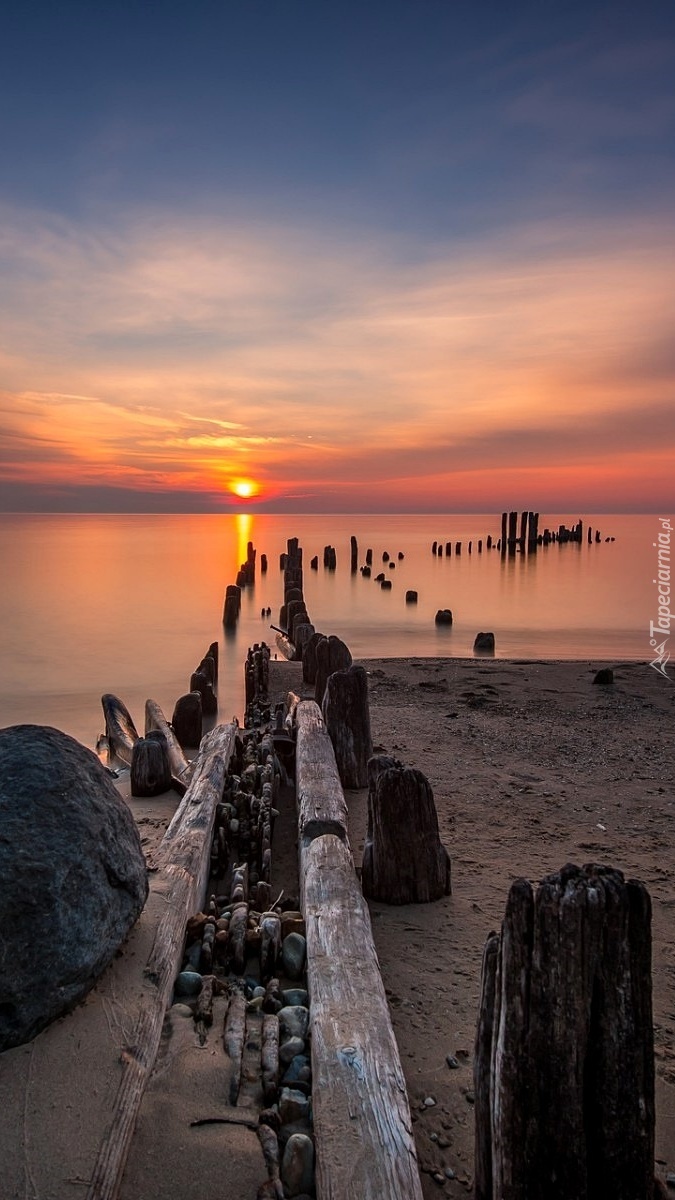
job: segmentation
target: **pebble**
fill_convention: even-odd
[[[443,1171],[444,1174],[447,1179],[452,1180],[456,1178],[456,1174],[454,1170],[450,1167],[445,1167]]]
[[[171,1014],[175,1016],[192,1018],[194,1014],[192,1009],[189,1005],[179,1002],[172,1004],[170,1010]]]
[[[446,1057],[446,1062],[449,1068],[453,1070],[459,1069],[461,1064],[457,1058],[451,1054],[447,1054]]]
[[[181,971],[177,977],[175,985],[175,994],[178,996],[195,996],[200,993],[202,986],[202,977],[198,972],[186,970],[187,971]]]
[[[475,1104],[475,1097],[473,1091],[466,1091],[466,1100],[471,1104]]]
[[[255,999],[259,997],[264,997],[266,990],[263,986],[259,986],[254,989],[252,998]]]
[[[305,1050],[305,1043],[303,1039],[299,1037],[291,1037],[280,1046],[279,1051],[279,1060],[282,1066],[287,1067],[292,1061],[296,1057],[303,1054]]]
[[[278,1106],[282,1125],[304,1120],[309,1115],[309,1098],[302,1092],[294,1088],[282,1087]]]
[[[201,958],[201,942],[194,942],[187,950],[185,956],[185,966],[186,970],[191,970],[198,971]]]
[[[666,1174],[666,1182],[667,1186],[671,1188],[675,1188],[675,1173],[670,1172]]]
[[[280,1037],[282,1042],[291,1037],[306,1038],[309,1024],[309,1009],[303,1006],[297,1005],[295,1006],[287,1006],[281,1009],[278,1014]]]
[[[432,1175],[433,1180],[440,1185],[444,1185],[446,1181],[445,1176],[440,1172],[434,1172]]]
[[[427,1108],[433,1107],[436,1105],[436,1101],[432,1096],[427,1096],[424,1100],[424,1107]]]
[[[284,1194],[289,1197],[296,1197],[310,1192],[313,1188],[314,1176],[314,1148],[311,1138],[304,1134],[294,1132],[288,1140],[285,1147],[281,1167],[281,1177],[284,1188]]]
[[[283,1085],[293,1084],[302,1078],[304,1082],[304,1072],[309,1066],[309,1059],[307,1055],[303,1054],[297,1054],[291,1061],[283,1077]]]
[[[285,1006],[299,1006],[308,1007],[309,1003],[309,998],[308,993],[305,989],[299,988],[287,989],[282,991],[282,997]]]
[[[306,952],[306,940],[304,936],[296,932],[292,932],[285,937],[282,944],[282,960],[285,972],[290,979],[295,980],[300,979],[304,968]]]

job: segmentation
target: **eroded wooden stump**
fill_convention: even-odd
[[[608,867],[569,865],[544,880],[535,895],[527,880],[517,880],[510,890],[500,936],[490,934],[483,959],[482,995],[475,1054],[476,1200],[597,1200],[652,1200],[654,1193],[654,1064],[651,995],[651,900],[643,885]]]
[[[322,709],[325,723],[332,742],[340,779],[344,788],[365,788],[368,784],[368,762],[372,754],[372,743],[368,697],[367,672],[362,666],[353,665],[347,669],[332,673],[327,680]]]
[[[200,745],[202,734],[202,727],[203,713],[201,692],[195,691],[182,695],[176,702],[172,718],[172,724],[176,737],[183,748],[193,748]]]
[[[316,654],[315,699],[321,707],[328,677],[336,671],[347,669],[352,665],[352,655],[345,643],[335,635],[331,635],[317,643]]]
[[[167,742],[161,733],[154,731],[136,741],[133,746],[130,775],[131,794],[136,797],[149,797],[158,795],[170,789],[172,785],[172,779]]]
[[[386,756],[376,756],[369,765],[368,830],[362,865],[362,888],[367,897],[393,904],[403,904],[436,900],[451,892],[449,855],[440,840],[437,815],[431,786],[422,772],[414,768],[406,767]]]

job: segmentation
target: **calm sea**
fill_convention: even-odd
[[[289,537],[297,536],[304,551],[306,604],[315,627],[345,639],[355,658],[413,656],[470,657],[476,632],[494,630],[497,657],[583,659],[600,665],[628,659],[649,660],[649,621],[656,616],[655,543],[661,527],[657,516],[542,514],[539,528],[573,524],[580,517],[602,532],[602,543],[551,545],[534,554],[502,558],[497,551],[477,553],[476,540],[501,534],[498,515],[295,516],[248,515],[198,516],[0,515],[0,558],[3,582],[0,597],[0,725],[27,722],[53,724],[92,747],[103,727],[100,694],[109,691],[121,696],[142,728],[145,697],[156,698],[170,718],[176,698],[188,689],[190,675],[212,640],[221,646],[220,717],[243,716],[243,664],[248,646],[263,639],[275,643],[269,622],[278,623],[283,580],[278,561]],[[250,540],[270,565],[245,592],[237,633],[225,638],[222,623],[224,588],[234,581]],[[394,586],[384,592],[375,581],[350,572],[350,535],[358,539],[360,564],[373,549],[373,575],[384,569]],[[462,557],[432,555],[432,542],[463,541]],[[455,616],[452,628],[437,627],[433,619],[438,608],[450,608]],[[337,548],[337,571],[329,572],[322,567],[324,545]],[[418,605],[405,605],[406,589],[418,590]],[[397,564],[393,570],[381,562],[385,550]],[[319,554],[319,571],[309,569],[310,557]],[[269,605],[272,617],[260,616]]]

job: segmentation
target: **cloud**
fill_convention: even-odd
[[[580,465],[649,451],[648,428],[658,429],[661,447],[675,442],[670,414],[673,398],[672,317],[675,286],[669,268],[675,237],[668,221],[538,223],[495,230],[488,238],[440,243],[430,250],[384,237],[367,241],[350,231],[142,211],[115,228],[87,228],[39,213],[4,209],[0,250],[5,269],[0,287],[0,365],[4,390],[0,395],[0,479],[74,487],[104,485],[217,497],[242,470],[264,482],[263,500],[312,491],[329,505],[346,487],[390,481],[433,477],[436,489],[462,471]],[[635,417],[636,410],[650,410],[649,423]]]

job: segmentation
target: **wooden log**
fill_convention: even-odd
[[[372,854],[363,860],[362,881],[364,895],[390,904],[406,904],[432,901],[450,893],[450,858],[440,840],[437,815],[431,786],[421,771],[399,765],[384,770],[378,777],[373,795],[369,797],[369,814],[372,810]]]
[[[165,1014],[182,958],[186,923],[190,914],[198,911],[205,897],[210,857],[210,844],[216,806],[222,797],[229,760],[234,747],[235,726],[216,727],[203,741],[191,783],[168,828],[159,850],[152,888],[171,898],[158,925],[144,972],[145,987],[136,1024],[122,1052],[122,1073],[107,1134],[102,1142],[86,1195],[86,1200],[116,1200],[140,1105],[158,1051]]]
[[[148,699],[145,706],[145,727],[146,735],[151,732],[158,731],[163,734],[166,742],[172,779],[172,786],[183,796],[192,775],[193,767],[184,754],[179,740],[175,731],[166,719],[162,709],[156,701]],[[201,738],[201,699],[200,697],[199,720],[199,736],[193,745],[198,745]]]
[[[201,692],[194,691],[183,695],[177,699],[172,718],[172,725],[177,739],[181,747],[192,748],[199,746],[202,735],[203,714]]]
[[[365,788],[368,783],[368,761],[372,754],[373,747],[371,734],[367,674],[365,668],[359,665],[353,665],[346,670],[334,672],[328,677],[322,707],[323,718],[332,743],[339,775],[343,788]]]
[[[318,643],[316,648],[317,664],[315,683],[315,697],[320,706],[322,702],[328,676],[338,670],[346,669],[352,665],[352,656],[346,644],[334,635],[330,636]]]
[[[307,923],[307,978],[311,997],[313,1116],[316,1145],[316,1191],[325,1200],[421,1200],[422,1194],[406,1088],[372,936],[369,913],[357,881],[348,847],[334,834],[317,837],[301,849],[302,904]]]
[[[246,1025],[246,1000],[243,992],[236,990],[230,997],[227,1011],[224,1022],[223,1035],[224,1049],[230,1060],[231,1071],[228,1087],[228,1104],[236,1105],[241,1084],[242,1064]]]
[[[298,821],[298,834],[301,843],[326,832],[332,832],[348,844],[347,825],[347,809],[330,738],[318,706],[315,701],[300,701],[295,710],[296,731],[296,782]]]
[[[277,1015],[272,1013],[266,1013],[263,1018],[262,1030],[261,1057],[263,1096],[265,1103],[269,1105],[276,1103],[278,1098],[279,1082],[279,1024]]]
[[[141,737],[133,744],[130,777],[131,795],[137,797],[153,797],[168,791],[172,786],[172,778],[167,743],[161,734],[154,737]]]
[[[110,750],[121,761],[131,766],[133,747],[139,736],[129,711],[121,700],[113,694],[107,693],[102,696],[101,700],[105,721],[105,731]]]

